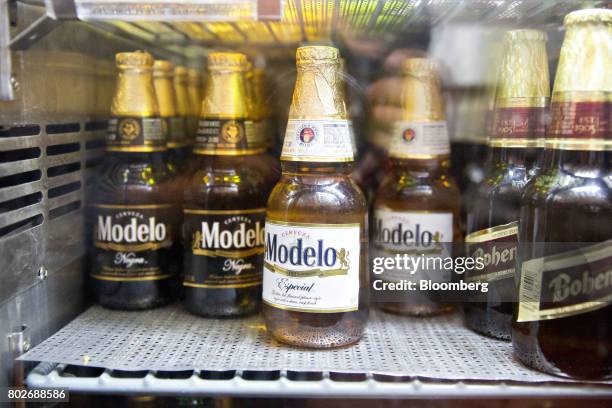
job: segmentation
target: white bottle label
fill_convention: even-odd
[[[449,244],[453,241],[453,213],[405,212],[397,211],[381,208],[374,211],[374,232],[372,257],[393,257],[397,254],[406,254],[420,259],[418,264],[410,263],[415,267],[411,269],[397,269],[386,270],[381,277],[385,281],[400,281],[409,277],[427,279],[438,282],[450,281],[451,273],[438,265],[441,262],[434,262],[433,258],[440,258],[451,257]]]
[[[263,301],[269,305],[286,310],[315,313],[327,313],[353,311],[358,309],[360,279],[360,224],[286,224],[266,219],[265,230],[266,237],[263,282]]]
[[[422,122],[402,121],[395,124],[389,155],[398,158],[409,158],[423,159],[450,154],[450,144],[446,125],[446,121],[428,122]]]
[[[281,156],[281,160],[292,161],[323,162],[345,162],[354,161],[352,127],[350,120],[300,120],[290,119],[288,122]]]

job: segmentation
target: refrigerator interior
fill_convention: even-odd
[[[86,209],[91,185],[104,152],[104,140],[115,78],[114,54],[140,48],[184,66],[203,69],[207,53],[214,49],[244,52],[263,67],[274,90],[270,103],[275,114],[277,133],[282,136],[295,75],[294,56],[296,47],[309,43],[337,46],[346,62],[349,102],[361,155],[367,147],[371,119],[368,98],[371,85],[393,70],[398,59],[416,50],[427,53],[440,61],[448,124],[452,145],[485,143],[484,115],[495,64],[488,47],[508,28],[534,28],[546,31],[552,80],[563,35],[562,18],[571,11],[587,7],[612,8],[610,1],[532,0],[191,0],[187,1],[23,0],[0,2],[0,300],[0,388],[12,385],[36,387],[59,387],[89,393],[161,395],[190,394],[208,396],[357,397],[484,398],[513,397],[611,397],[610,384],[580,384],[553,378],[486,378],[486,373],[452,377],[445,373],[438,378],[401,367],[396,372],[374,362],[382,349],[409,352],[401,334],[412,330],[399,321],[376,313],[370,339],[363,349],[365,364],[349,367],[355,353],[317,354],[325,368],[334,357],[345,370],[316,369],[318,362],[296,364],[307,357],[307,352],[270,350],[252,358],[266,335],[247,333],[240,343],[243,366],[231,367],[218,362],[231,356],[212,359],[206,371],[183,365],[179,369],[139,366],[137,371],[76,365],[80,350],[67,357],[69,363],[46,361],[39,365],[14,359],[44,341],[93,305],[86,278],[88,269]],[[495,359],[495,341],[468,335],[456,316],[413,327],[419,334],[426,357],[448,364],[451,374],[482,354],[448,357],[453,335],[480,353],[492,353],[491,367],[512,365],[507,346]],[[94,307],[87,312],[90,320],[73,322],[64,335],[74,336],[97,318],[112,327],[128,317],[119,312],[105,320],[103,309]],[[217,322],[212,329],[228,332],[231,340],[245,321]],[[447,333],[447,340],[422,341],[437,332]],[[395,337],[388,338],[382,320],[395,327]],[[206,320],[184,325],[207,331]],[[198,350],[205,350],[220,339],[212,338]],[[288,362],[288,367],[265,359],[273,357]],[[162,340],[173,334],[161,330],[155,333]],[[257,316],[247,323],[262,329]],[[134,325],[144,331],[148,326],[145,320]],[[175,311],[177,319],[191,319]],[[148,339],[136,339],[137,344],[146,344]],[[359,371],[370,364],[372,371]],[[169,347],[155,349],[165,353]]]

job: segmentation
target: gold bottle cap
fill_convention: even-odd
[[[174,65],[172,62],[165,60],[155,60],[154,64],[153,65],[153,73],[155,77],[160,76],[172,76],[174,71]]]
[[[244,67],[247,61],[246,55],[240,53],[220,52],[216,52],[208,54],[208,70],[218,70],[223,69],[228,70],[244,70]]]
[[[496,92],[496,107],[545,107],[550,94],[548,59],[546,51],[546,43],[547,37],[545,33],[537,30],[522,29],[509,31],[505,34],[503,41],[503,53],[500,67]]]
[[[304,46],[298,48],[296,52],[296,65],[303,65],[319,63],[339,63],[340,54],[338,49],[334,47],[324,46]]]
[[[126,68],[152,68],[154,61],[153,56],[147,52],[138,50],[140,51],[117,53],[115,59],[117,67],[121,69]]]
[[[564,26],[568,27],[567,26],[575,24],[590,23],[612,23],[612,10],[608,9],[584,9],[572,12],[566,15],[564,19]]]
[[[435,61],[425,58],[409,58],[404,61],[402,65],[402,70],[404,77],[401,92],[401,105],[403,113],[403,120],[418,121],[441,121],[445,120],[444,106],[441,94],[440,78],[438,72],[438,65]]]
[[[576,101],[580,99],[587,101],[605,100],[609,101],[612,90],[612,42],[612,10],[598,9],[588,9],[574,12],[567,15],[564,22],[567,30],[560,53],[558,67],[555,79],[553,93],[553,101],[568,100]]]

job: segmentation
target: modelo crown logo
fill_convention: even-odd
[[[100,215],[98,218],[97,239],[100,241],[116,243],[140,243],[161,242],[166,240],[168,233],[166,225],[163,223],[157,222],[155,217],[148,217],[145,222],[139,222],[139,218],[131,216],[127,224],[117,224],[112,222],[113,217]]]
[[[378,244],[391,244],[399,246],[415,247],[426,247],[435,246],[440,243],[442,238],[440,232],[433,232],[422,228],[421,223],[414,224],[414,229],[407,228],[399,221],[394,227],[390,228],[383,227],[383,223],[382,219],[377,219],[375,222],[376,225],[375,240]]]
[[[265,264],[266,268],[274,272],[289,276],[303,277],[310,276],[317,276],[324,277],[342,275],[348,274],[349,268],[349,261],[348,259],[349,251],[345,248],[338,249],[326,246],[324,239],[317,239],[315,245],[311,245],[305,244],[303,238],[298,238],[289,245],[279,242],[278,234],[272,234],[268,233],[266,236],[265,251]],[[303,266],[312,268],[314,269],[300,270],[290,270],[278,265]]]
[[[246,223],[241,222],[238,227],[231,230],[221,230],[221,222],[214,222],[210,225],[208,221],[201,222],[201,230],[195,232],[193,242],[193,249],[220,249],[261,247],[264,243],[264,229],[261,222],[257,221],[253,227],[247,228]]]

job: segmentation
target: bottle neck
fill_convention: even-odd
[[[155,94],[151,69],[129,68],[124,68],[119,71],[117,79],[117,85],[112,104],[111,111],[111,115],[118,116],[153,117],[158,115],[158,106]]]
[[[317,163],[305,162],[285,161],[281,161],[282,174],[287,175],[313,176],[320,175],[344,175],[348,176],[352,170],[354,162],[330,163]]]
[[[159,107],[160,116],[166,118],[176,116],[176,101],[174,93],[173,85],[169,76],[154,76],[154,83],[155,91]]]
[[[289,115],[289,119],[347,119],[348,117],[346,106],[340,84],[337,80],[339,65],[337,61],[329,61],[322,63],[304,64],[298,65],[296,81],[291,105]]]
[[[577,167],[592,167],[605,169],[610,167],[610,153],[605,151],[593,151],[583,150],[579,151],[575,150],[551,149],[546,149],[544,153],[544,161],[543,165],[546,170],[571,169]]]
[[[448,156],[430,159],[410,159],[388,158],[388,164],[391,172],[400,172],[409,173],[417,177],[421,177],[425,178],[430,177],[436,177],[447,173],[450,166],[450,160]]]
[[[521,166],[528,167],[535,164],[537,153],[535,147],[508,147],[488,146],[487,164],[489,167],[494,166],[498,163],[503,163],[512,167]]]
[[[207,85],[204,100],[202,104],[202,109],[201,116],[207,118],[219,118],[246,119],[248,114],[248,103],[246,97],[246,93],[244,79],[242,72],[237,70],[232,70],[220,71],[215,70],[211,72]]]

